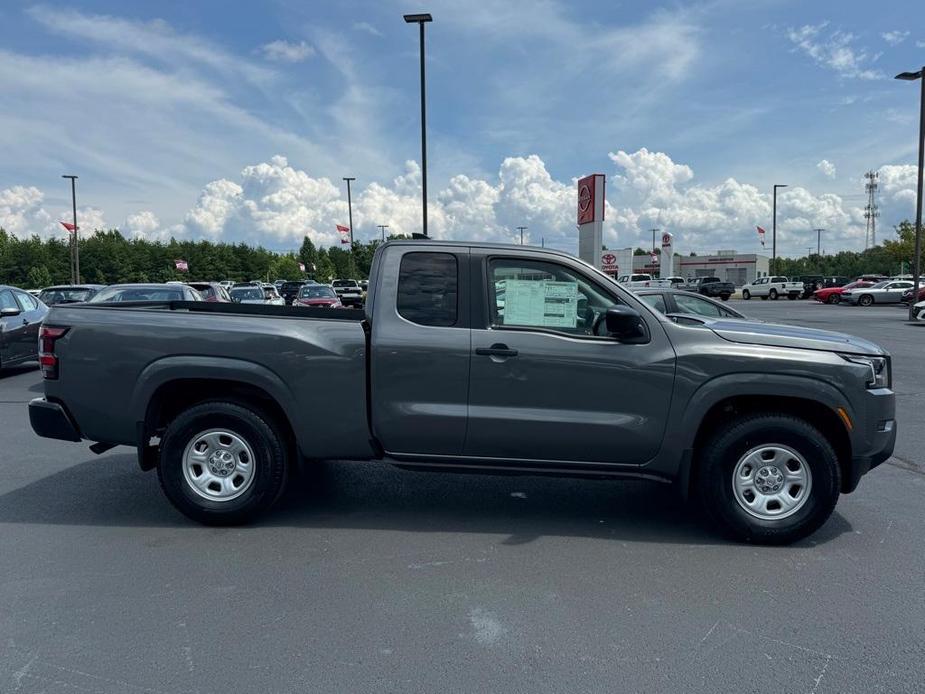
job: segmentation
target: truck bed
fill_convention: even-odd
[[[314,456],[369,456],[366,379],[367,344],[363,312],[354,310],[189,302],[156,303],[80,304],[52,307],[45,324],[70,327],[66,335],[57,342],[60,379],[45,381],[47,399],[64,401],[82,436],[90,440],[137,446],[140,422],[144,421],[147,404],[162,387],[199,387],[198,379],[244,378],[248,383],[270,394],[286,411],[304,453]]]

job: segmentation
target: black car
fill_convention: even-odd
[[[294,300],[296,299],[302,287],[308,283],[304,281],[286,281],[279,287],[279,293],[282,297],[287,305],[292,305]]]
[[[38,359],[38,339],[40,326],[48,311],[47,306],[40,300],[17,288],[6,286],[0,286],[0,368]]]
[[[62,304],[84,302],[92,298],[98,291],[106,286],[102,284],[82,284],[78,285],[61,285],[44,288],[37,297],[48,306],[52,306]]]
[[[806,275],[794,277],[791,280],[803,283],[803,291],[799,298],[805,299],[812,297],[815,291],[826,288],[841,287],[846,285],[851,281],[848,277],[840,276]]]
[[[749,319],[745,315],[717,301],[689,291],[664,288],[643,288],[633,291],[640,299],[661,313],[668,315],[690,314],[710,318],[726,318]]]

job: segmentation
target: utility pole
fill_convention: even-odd
[[[787,187],[787,184],[775,184],[773,187],[772,238],[772,248],[771,271],[773,275],[776,269],[776,230],[777,208],[777,192],[778,188]]]
[[[383,243],[384,243],[386,239],[385,230],[386,229],[390,227],[387,225],[377,225],[381,233],[381,238]]]
[[[879,187],[879,172],[870,170],[863,175],[867,181],[865,185],[865,190],[868,196],[868,202],[866,206],[864,215],[866,220],[865,243],[865,249],[876,246],[876,218],[880,216],[878,205],[876,203],[876,194]]]
[[[650,230],[652,234],[652,250],[653,254],[657,253],[656,240],[656,234],[662,230],[659,228],[652,228]]]
[[[73,175],[62,175],[63,178],[70,179],[72,191],[72,221],[74,228],[71,239],[72,281],[76,284],[80,284],[79,253],[79,232],[77,224],[76,203],[76,181],[79,176]]]
[[[524,245],[524,231],[529,227],[523,226],[517,226],[519,227],[515,227],[520,231],[520,245]]]
[[[821,255],[821,233],[826,230],[822,228],[817,228],[813,230],[817,232],[817,256]]]
[[[351,274],[356,275],[356,268],[354,248],[354,239],[352,217],[351,182],[356,180],[355,177],[343,177],[343,179],[347,185],[348,207],[348,219],[350,239],[350,252]]]

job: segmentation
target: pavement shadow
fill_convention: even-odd
[[[288,527],[382,529],[416,532],[470,532],[508,535],[505,544],[524,544],[545,536],[576,536],[638,542],[661,542],[677,544],[724,544],[667,485],[641,481],[592,480],[404,471],[382,463],[337,462],[324,464],[309,476],[296,477],[279,503],[258,525]],[[0,523],[21,523],[139,527],[197,527],[173,509],[162,494],[155,473],[140,473],[133,454],[114,454],[82,463],[0,496]],[[823,543],[852,529],[838,513],[804,545]]]
[[[36,371],[38,370],[39,366],[38,362],[28,362],[24,364],[13,366],[4,366],[0,371],[0,381],[9,378],[29,372]]]

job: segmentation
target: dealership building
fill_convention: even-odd
[[[769,274],[769,256],[755,254],[740,254],[733,250],[719,250],[715,255],[701,256],[686,256],[674,255],[674,275],[688,279],[709,276],[717,276],[720,280],[731,282],[738,287]],[[651,255],[633,255],[633,273],[647,273],[659,276],[659,263],[651,263]]]

